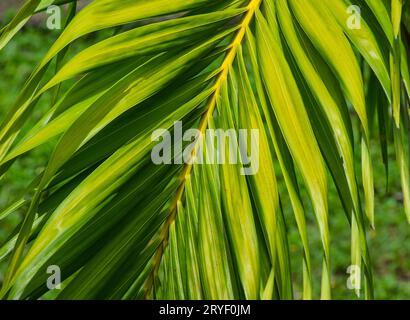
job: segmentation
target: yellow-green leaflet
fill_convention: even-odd
[[[365,0],[365,1],[372,11],[376,17],[384,32],[392,47],[393,43],[393,28],[391,22],[390,15],[383,3],[383,1],[377,0]]]
[[[340,82],[342,87],[355,109],[362,123],[365,136],[368,137],[368,122],[366,112],[363,82],[358,63],[351,46],[338,23],[332,18],[332,14],[323,1],[315,0],[306,0],[303,4],[299,1],[293,0],[289,0],[292,10],[301,26],[317,49],[320,53],[333,69]]]
[[[323,161],[320,155],[319,148],[313,135],[312,129],[303,106],[296,84],[293,79],[289,68],[285,59],[280,53],[280,48],[269,28],[266,21],[258,11],[257,13],[257,42],[260,53],[260,62],[262,66],[262,73],[266,89],[280,127],[292,155],[298,167],[301,171],[313,202],[319,225],[324,249],[325,251],[324,272],[329,273],[329,265],[330,261],[329,248],[328,216],[327,207],[327,183]],[[326,283],[323,284],[323,298],[330,298],[330,280],[328,276],[325,276]]]
[[[393,34],[395,39],[397,39],[399,35],[400,31],[401,18],[402,16],[403,0],[391,0],[391,18],[393,26]]]
[[[349,17],[348,8],[354,4],[351,0],[330,0],[325,2],[342,28],[352,42],[370,65],[384,88],[386,94],[391,100],[391,88],[387,63],[384,59],[381,50],[381,45],[379,41],[368,25],[365,19],[361,15],[360,22],[360,26],[358,27],[351,25],[349,26],[347,21]]]

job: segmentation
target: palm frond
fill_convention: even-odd
[[[298,267],[303,275],[303,299],[314,298],[313,270],[322,270],[321,299],[331,299],[331,236],[329,227],[332,211],[328,204],[329,184],[335,185],[351,228],[352,265],[360,267],[367,298],[373,298],[373,275],[366,233],[375,223],[373,164],[372,153],[378,138],[388,172],[387,148],[394,145],[401,176],[404,210],[410,223],[409,141],[409,118],[410,80],[408,64],[409,3],[398,0],[386,1],[360,0],[361,28],[352,30],[346,23],[351,0],[150,0],[98,0],[75,13],[75,1],[26,1],[14,19],[0,31],[0,51],[31,17],[51,5],[72,4],[71,17],[61,34],[33,71],[0,127],[0,175],[4,176],[18,159],[47,143],[56,144],[44,171],[29,184],[24,196],[18,198],[0,213],[0,220],[25,207],[24,221],[0,249],[0,260],[9,260],[0,296],[10,299],[35,299],[46,295],[47,265],[58,265],[63,271],[65,279],[58,299],[132,299],[139,298],[182,299],[293,299],[294,295],[287,223],[282,201],[285,192],[293,212],[303,250],[303,265]],[[183,122],[183,129],[196,128],[204,135],[207,129],[257,130],[260,162],[256,175],[244,176],[242,164],[198,164],[197,157],[212,157],[213,139],[202,145],[196,139],[187,153],[183,153],[189,141],[176,137],[165,153],[171,155],[174,165],[157,165],[151,161],[151,152],[155,145],[151,135],[158,129],[176,130],[173,124]],[[310,205],[313,209],[322,244],[322,266],[312,265],[306,218]],[[39,122],[27,130],[23,130],[42,95],[54,90],[57,96]],[[67,50],[85,35],[106,30],[116,31],[72,56]],[[372,124],[377,113],[379,131],[375,140]],[[353,122],[360,123],[356,137],[353,132]],[[229,157],[230,146],[226,145],[222,155]],[[309,203],[302,197],[301,188],[307,191]],[[49,73],[54,61],[58,61],[55,72]],[[191,159],[186,164],[181,159],[185,156]],[[354,166],[358,156],[362,166]]]

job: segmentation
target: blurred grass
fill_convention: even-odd
[[[400,201],[400,189],[399,172],[392,152],[390,156],[390,175],[389,192],[385,192],[385,178],[384,171],[379,150],[374,150],[376,194],[376,230],[368,233],[369,243],[374,266],[375,288],[375,295],[377,299],[410,299],[410,229],[406,221]],[[0,121],[15,101],[21,89],[33,68],[40,60],[59,33],[36,28],[32,26],[24,29],[0,54]],[[350,264],[350,228],[335,190],[332,186],[329,199],[332,248],[332,261],[334,299],[355,299],[353,291],[347,289],[346,282],[349,275],[345,272]],[[33,177],[40,172],[46,163],[53,145],[46,145],[26,155],[14,164],[11,171],[0,181],[0,209],[16,197],[27,187]],[[302,254],[298,233],[285,195],[283,201],[285,205],[289,231],[289,241],[292,253],[292,260],[296,297],[301,290]],[[314,217],[307,201],[305,201],[308,213],[309,235],[312,248],[312,265],[314,272],[314,286],[315,296],[319,296],[321,261],[322,255],[320,241]],[[5,237],[20,221],[23,212],[18,212],[0,223],[0,244],[5,241]],[[46,94],[36,106],[28,127],[35,123],[50,106],[51,96]],[[0,263],[0,283],[5,265]],[[85,39],[83,45],[89,43],[91,39]],[[283,197],[287,192],[282,192]]]

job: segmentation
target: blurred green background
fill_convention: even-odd
[[[372,260],[374,265],[375,295],[377,299],[410,299],[410,228],[406,221],[402,208],[399,173],[392,150],[390,156],[389,186],[387,193],[385,174],[379,150],[375,148],[374,152],[376,195],[376,230],[368,232],[368,238]],[[4,50],[0,51],[0,121],[13,104],[30,73],[58,35],[58,31],[50,31],[42,28],[41,20],[38,20],[24,29]],[[347,289],[346,282],[349,275],[345,272],[350,264],[350,229],[336,192],[332,186],[329,199],[332,249],[333,293],[335,299],[355,299],[354,292]],[[19,195],[30,182],[32,178],[42,170],[52,149],[52,145],[46,145],[26,155],[14,164],[12,170],[0,181],[0,209]],[[302,265],[302,251],[292,212],[287,209],[286,214],[289,232],[289,243],[292,255],[293,272],[295,280],[295,297],[300,298]],[[312,211],[305,200],[307,210],[314,276],[314,296],[319,297],[321,262],[322,255],[319,236]],[[0,221],[0,245],[4,243],[6,235],[17,225],[23,212],[18,212],[4,220]],[[47,94],[39,101],[31,118],[29,126],[38,121],[51,104],[51,95]],[[1,25],[13,15],[12,9],[0,13]],[[5,268],[5,262],[0,262],[0,284]],[[83,40],[83,45],[96,40],[91,37]],[[284,207],[289,209],[288,200],[283,196]]]

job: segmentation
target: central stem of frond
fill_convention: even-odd
[[[245,36],[246,31],[252,20],[262,1],[263,0],[251,0],[248,5],[246,12],[229,50],[220,68],[220,71],[214,85],[214,91],[208,102],[198,128],[203,135],[209,124],[209,120],[213,115],[217,104],[217,100],[224,82],[228,77],[229,71],[232,66],[237,54],[238,48],[241,44]],[[185,183],[192,170],[193,162],[189,161],[185,166],[182,173],[181,183],[177,191],[175,199],[170,209],[170,214],[165,222],[160,236],[161,242],[154,256],[153,267],[151,274],[147,282],[146,293],[148,294],[153,287],[155,275],[159,267],[163,253],[168,241],[170,226],[176,217],[178,204],[181,201],[185,187]],[[192,150],[191,158],[195,157],[198,149],[197,147]]]

